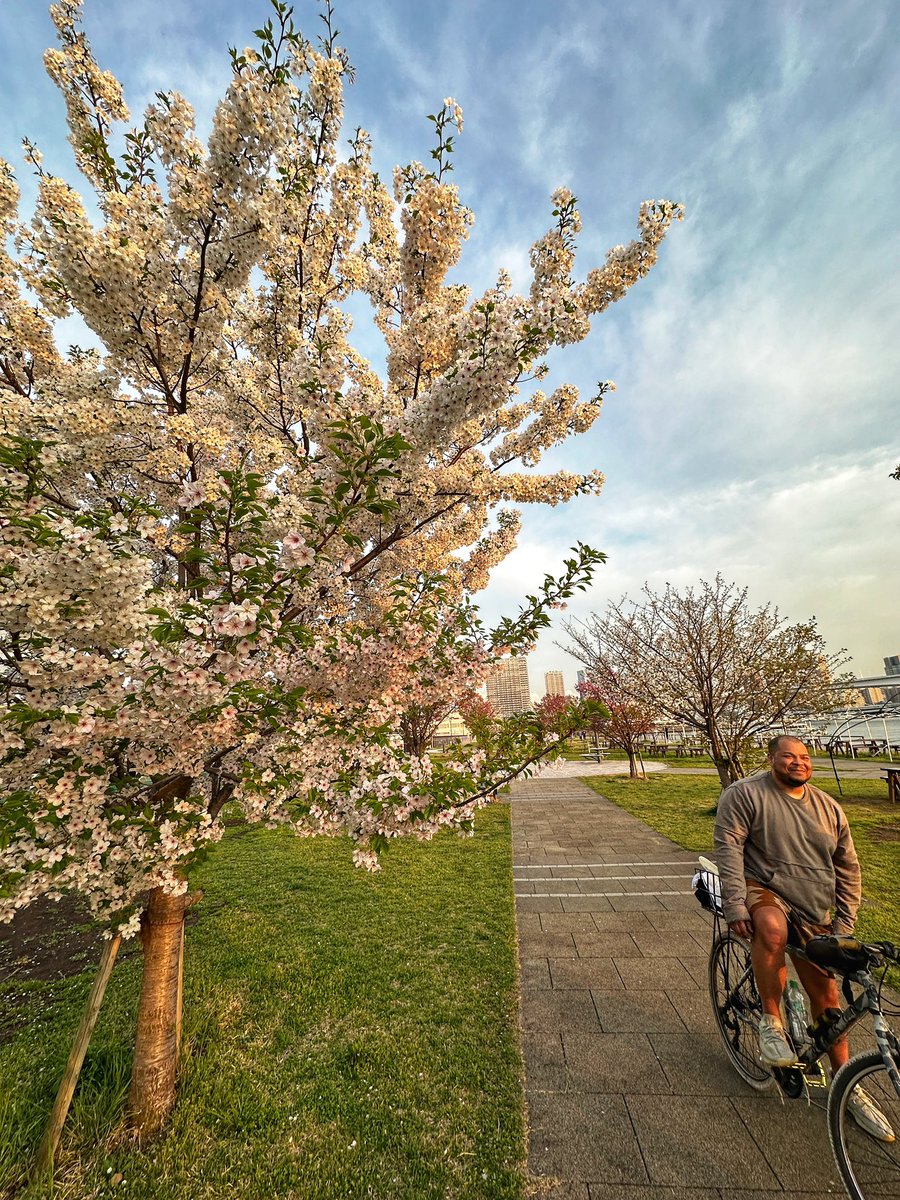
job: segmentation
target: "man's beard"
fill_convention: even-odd
[[[796,775],[786,772],[776,772],[776,777],[779,781],[791,786],[802,786],[808,781],[812,774],[812,770],[806,771],[798,769]]]

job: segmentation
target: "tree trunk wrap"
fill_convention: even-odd
[[[175,1033],[176,1045],[176,1070],[180,1060],[181,1052],[183,1017],[183,993],[184,965],[185,927],[182,923],[178,957],[178,969],[176,1011],[176,1029]]]
[[[175,1102],[180,1021],[180,975],[185,913],[191,898],[186,895],[173,896],[158,888],[151,890],[142,922],[141,937],[144,955],[144,963],[137,1021],[135,1053],[128,1107],[130,1122],[142,1137],[155,1135],[165,1122]]]

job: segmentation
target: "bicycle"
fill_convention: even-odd
[[[900,963],[900,948],[889,942],[864,943],[850,937],[824,936],[811,939],[803,948],[789,942],[788,951],[842,977],[846,1008],[829,1010],[800,1033],[792,1034],[789,1020],[783,1021],[786,1035],[796,1055],[796,1063],[784,1068],[769,1068],[760,1061],[756,1031],[762,1010],[753,975],[749,944],[729,931],[722,912],[716,865],[702,856],[693,887],[701,905],[714,915],[714,929],[709,961],[709,987],[715,1021],[732,1066],[751,1087],[763,1091],[775,1085],[790,1100],[808,1096],[808,1088],[828,1086],[822,1062],[829,1049],[868,1013],[872,1015],[877,1049],[856,1054],[834,1074],[827,1098],[827,1120],[830,1143],[841,1178],[851,1200],[872,1200],[876,1197],[900,1197],[900,1041],[890,1028],[881,1003],[882,986],[889,963]],[[884,1143],[863,1130],[848,1112],[848,1100],[861,1083],[895,1130],[894,1143]],[[863,989],[854,998],[852,984]]]

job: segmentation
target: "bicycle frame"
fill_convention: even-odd
[[[829,1025],[822,1038],[811,1038],[810,1043],[798,1056],[797,1061],[802,1068],[810,1067],[816,1062],[855,1025],[868,1013],[872,1014],[876,1043],[896,1093],[900,1097],[900,1075],[894,1057],[900,1055],[900,1043],[891,1029],[879,1003],[878,989],[870,973],[866,971],[850,973],[842,977],[860,985],[864,990],[843,1009],[839,1017]],[[800,947],[788,945],[787,952],[806,959],[806,955]]]
[[[806,1073],[837,1042],[868,1013],[872,1014],[876,1043],[896,1093],[900,1097],[900,1071],[897,1066],[900,1055],[900,1040],[893,1032],[880,1006],[878,988],[869,971],[846,973],[843,978],[861,986],[864,990],[842,1010],[840,1015],[824,1032],[824,1036],[813,1038],[797,1057],[797,1066]],[[744,1014],[731,1006],[753,969],[748,967],[730,989],[725,1003],[739,1020],[746,1019]],[[720,938],[727,927],[719,912],[714,912],[714,938]],[[809,960],[802,947],[789,943],[786,947],[787,954]]]

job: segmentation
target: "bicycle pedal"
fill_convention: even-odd
[[[804,1076],[808,1087],[812,1087],[825,1089],[828,1082],[825,1073],[820,1064],[816,1063],[813,1068],[808,1068],[804,1069]]]
[[[805,1080],[803,1069],[801,1063],[788,1067],[772,1067],[772,1072],[783,1096],[791,1100],[796,1100],[806,1095]]]

